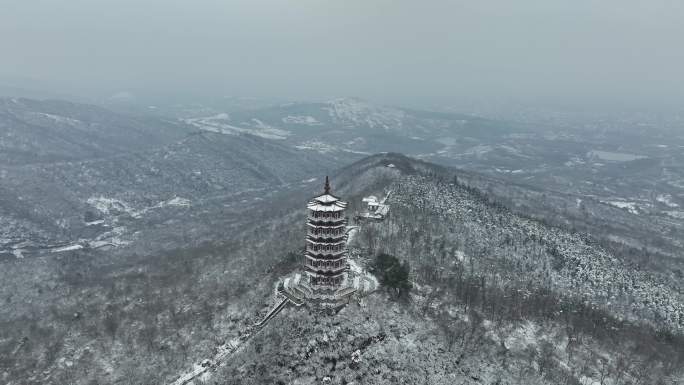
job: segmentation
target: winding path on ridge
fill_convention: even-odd
[[[214,355],[212,359],[204,359],[200,364],[196,364],[193,370],[182,375],[169,385],[185,385],[206,373],[214,370],[234,354],[238,352],[257,334],[281,311],[290,304],[297,306],[303,305],[294,301],[282,293],[279,293],[278,297],[284,297],[266,314],[262,320],[247,329],[237,337],[218,347],[218,352]]]

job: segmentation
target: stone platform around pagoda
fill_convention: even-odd
[[[352,299],[362,297],[371,293],[379,287],[377,279],[371,274],[362,270],[350,259],[350,269],[344,274],[344,278],[341,284],[333,287],[325,286],[312,286],[307,281],[307,277],[300,272],[295,273],[285,277],[279,286],[286,295],[306,304],[311,307],[322,309],[335,309],[343,306],[349,303]]]

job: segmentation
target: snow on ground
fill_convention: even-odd
[[[350,271],[355,273],[360,274],[364,271],[363,270],[353,259],[349,258],[348,257],[349,268],[350,266]]]
[[[229,114],[224,112],[225,113],[219,113],[215,115],[203,118],[198,118],[198,119],[209,120],[226,120],[226,121],[230,120],[230,116]],[[196,120],[196,119],[192,119],[192,120]]]
[[[110,215],[117,215],[125,212],[134,218],[139,218],[150,210],[161,208],[169,206],[184,207],[190,206],[191,201],[185,198],[177,197],[164,201],[152,206],[137,210],[122,200],[102,196],[98,197],[92,197],[87,200],[87,203],[94,207],[103,214]],[[90,224],[95,224],[100,221],[96,221],[94,222],[90,222]]]
[[[538,325],[530,321],[528,321],[523,323],[504,340],[505,346],[510,349],[521,351],[530,345],[536,345],[537,341]]]
[[[671,217],[679,219],[684,219],[684,212],[682,211],[670,211],[666,212],[666,214]]]
[[[211,373],[210,371],[206,371],[201,375],[199,377],[200,383],[209,383],[209,382],[211,378]]]
[[[113,217],[87,223],[87,225],[100,224],[107,222],[111,225],[117,224],[118,220],[117,216],[123,214],[127,214],[134,218],[139,219],[145,214],[152,210],[168,207],[188,207],[192,204],[190,200],[182,197],[176,197],[160,202],[155,205],[138,210],[132,207],[122,200],[102,196],[89,198],[87,202],[103,214],[112,216]],[[108,246],[113,247],[125,246],[132,242],[123,238],[126,233],[126,227],[122,226],[116,226],[110,230],[101,234],[92,240],[84,240],[90,248],[99,248]],[[74,249],[65,249],[63,250],[50,250],[53,252],[65,251]]]
[[[356,137],[346,142],[345,145],[350,146],[363,146],[367,144],[367,140],[361,137]]]
[[[531,156],[525,155],[523,152],[516,148],[512,146],[508,145],[497,145],[496,148],[504,151],[512,155],[513,155],[525,158],[531,158]]]
[[[635,154],[614,152],[597,150],[594,150],[587,153],[587,158],[596,158],[603,161],[616,162],[625,162],[647,158],[644,156]]]
[[[252,119],[252,121],[243,123],[248,127],[241,127],[229,124],[230,118],[228,114],[223,113],[212,116],[200,118],[192,118],[184,119],[183,121],[202,130],[229,135],[244,134],[249,134],[272,140],[282,140],[291,135],[291,132],[268,125],[257,119]]]
[[[453,154],[456,156],[473,156],[480,157],[492,151],[493,151],[493,147],[488,145],[478,145],[469,148],[464,152],[460,154]]]
[[[354,288],[359,291],[366,294],[376,290],[380,286],[379,282],[375,276],[366,270],[362,267],[352,258],[348,258],[349,269],[351,274],[347,277],[352,279]]]
[[[294,147],[301,150],[312,150],[324,154],[334,152],[339,150],[339,149],[329,144],[316,140],[308,140]]]
[[[323,124],[311,116],[302,116],[298,115],[296,116],[289,116],[282,118],[282,122],[288,124],[296,124],[312,126],[320,125]]]
[[[355,154],[366,155],[372,155],[372,153],[364,151],[359,151],[348,149],[342,149],[342,151]]]
[[[187,199],[178,197],[176,197],[171,199],[164,202],[162,202],[158,205],[153,207],[175,206],[181,206],[185,207],[190,206],[191,201]]]
[[[633,214],[639,214],[638,207],[636,202],[616,201],[601,201],[601,202],[618,208],[625,209],[629,212]]]
[[[55,122],[60,123],[72,125],[74,125],[80,124],[83,123],[79,120],[63,116],[53,114],[45,113],[35,113],[39,116],[47,118]]]
[[[357,226],[347,226],[347,244],[350,244],[354,238],[359,229],[359,227]]]
[[[546,240],[548,245],[554,245],[563,258],[564,263],[561,269],[544,269],[543,274],[550,274],[548,281],[552,282],[553,290],[569,295],[576,295],[601,307],[605,306],[622,318],[640,323],[656,324],[681,331],[684,314],[681,297],[674,287],[648,273],[630,268],[616,257],[600,247],[589,245],[581,234],[571,234],[552,227],[546,227],[537,222],[518,217],[507,212],[499,212],[479,203],[462,190],[434,184],[422,178],[407,177],[393,186],[392,204],[407,207],[420,207],[442,213],[454,210],[445,220],[454,215],[455,223],[468,223],[466,228],[471,236],[471,242],[484,248],[497,237],[501,239],[523,239],[531,236]],[[486,214],[486,223],[502,223],[491,230],[482,224]],[[501,260],[506,260],[515,254],[502,253]],[[513,257],[525,262],[528,257],[522,255]],[[506,262],[505,271],[510,271],[510,263]],[[528,270],[535,264],[528,260]],[[503,242],[496,242],[502,248]],[[546,258],[553,257],[548,253]]]
[[[78,250],[83,248],[84,247],[80,244],[74,244],[65,246],[62,247],[54,248],[50,250],[51,253],[55,253],[69,251]]]
[[[141,214],[126,203],[118,199],[113,198],[109,198],[102,196],[97,197],[90,197],[86,202],[99,211],[103,214],[115,214],[124,212],[130,214],[133,218],[138,218]]]
[[[661,194],[656,197],[656,201],[662,203],[671,208],[676,208],[680,206],[672,201],[672,196],[669,194]]]
[[[130,241],[124,240],[122,238],[126,231],[126,227],[122,226],[118,226],[107,232],[101,234],[93,240],[88,242],[88,245],[92,248],[99,248],[107,246],[118,247],[127,245],[131,243]]]
[[[331,101],[326,103],[327,106],[323,108],[335,122],[355,127],[367,126],[371,128],[381,128],[386,130],[403,126],[403,121],[406,117],[406,113],[402,110],[384,107],[377,107],[359,100],[346,98]]]

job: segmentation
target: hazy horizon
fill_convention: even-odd
[[[3,59],[0,63],[0,85],[35,88],[60,94],[102,98],[124,92],[151,98],[174,95],[187,98],[240,95],[270,98],[317,100],[341,96],[354,96],[383,103],[416,106],[447,106],[476,101],[533,105],[559,104],[587,108],[677,108],[684,97],[684,53],[677,48],[684,33],[684,6],[681,2],[662,0],[646,2],[609,0],[600,2],[585,0],[572,2],[523,0],[515,2],[435,1],[423,3],[405,1],[345,2],[321,2],[302,0],[172,2],[156,0],[145,1],[6,1],[0,16],[0,43],[3,47]]]

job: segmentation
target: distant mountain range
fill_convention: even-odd
[[[322,153],[343,152],[366,154],[388,151],[406,152],[413,154],[436,154],[447,146],[455,144],[457,138],[479,138],[500,135],[524,128],[465,115],[419,111],[374,105],[358,99],[347,98],[317,103],[289,103],[273,107],[217,114],[213,116],[189,118],[187,122],[201,129],[226,133],[246,132],[269,139],[280,140],[303,149],[313,149]]]
[[[177,122],[157,120],[153,124],[150,120],[142,118],[138,119],[115,113],[100,107],[60,101],[41,101],[11,98],[0,100],[0,165],[24,165],[32,163],[49,163],[100,158],[127,153],[146,150],[162,144],[169,144],[184,137],[189,132],[189,128]]]
[[[381,152],[398,152],[439,164],[461,168],[546,190],[574,194],[579,199],[597,199],[605,204],[624,209],[634,215],[655,215],[682,220],[684,214],[684,136],[666,127],[658,128],[639,121],[605,121],[578,123],[523,123],[489,119],[460,114],[423,111],[375,105],[358,99],[347,98],[324,102],[294,103],[227,113],[215,109],[203,116],[192,115],[184,120],[189,124],[202,130],[226,134],[247,133],[302,149],[352,159]]]
[[[326,102],[293,103],[225,112],[206,106],[160,106],[169,116],[156,112],[145,115],[113,112],[100,107],[67,102],[0,98],[0,222],[0,255],[12,256],[17,251],[58,247],[93,244],[102,245],[122,231],[136,232],[135,225],[116,226],[103,230],[93,223],[114,211],[125,216],[127,212],[146,213],[181,209],[164,203],[178,198],[192,202],[222,202],[217,196],[250,201],[264,191],[292,187],[376,152],[401,152],[417,158],[486,175],[499,182],[482,182],[482,187],[527,208],[528,212],[564,211],[565,222],[584,229],[585,215],[603,216],[617,206],[621,225],[605,229],[613,241],[673,256],[683,245],[666,246],[684,224],[684,157],[675,137],[665,146],[656,134],[641,138],[632,130],[627,130],[619,137],[612,137],[607,130],[591,133],[556,127],[533,126],[457,114],[421,111],[374,105],[358,99],[339,99]],[[106,215],[99,209],[106,205],[120,207]],[[521,196],[537,196],[537,201],[518,200]]]

